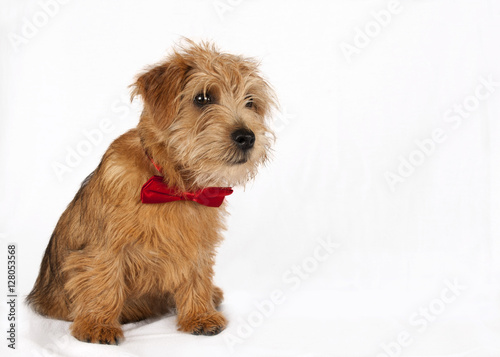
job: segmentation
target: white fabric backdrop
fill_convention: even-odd
[[[10,350],[2,336],[2,356],[221,356],[225,355],[260,356],[500,356],[500,141],[500,2],[490,1],[259,1],[255,0],[173,1],[39,1],[3,1],[1,16],[0,236],[2,240],[1,267],[6,267],[7,243],[16,242],[18,253],[18,294],[25,297],[33,285],[45,246],[58,218],[88,173],[95,168],[111,140],[137,124],[141,103],[128,103],[129,86],[135,74],[147,65],[159,61],[180,37],[214,40],[222,50],[261,58],[263,71],[277,91],[283,111],[274,118],[277,138],[273,160],[246,189],[240,188],[228,199],[231,215],[216,265],[216,281],[227,293],[223,308],[230,322],[226,331],[215,337],[191,336],[176,331],[175,316],[125,326],[125,339],[119,347],[84,344],[69,336],[68,323],[42,318],[18,302],[17,350]],[[7,331],[7,305],[1,303],[1,331]],[[6,270],[0,278],[6,300]],[[94,144],[85,136],[94,132]]]

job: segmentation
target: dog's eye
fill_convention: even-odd
[[[212,98],[210,94],[206,93],[200,93],[195,96],[194,101],[197,106],[201,107],[212,103]]]
[[[247,102],[245,103],[245,107],[249,108],[253,108],[254,104],[253,102],[253,98],[249,97],[251,98],[247,98]]]

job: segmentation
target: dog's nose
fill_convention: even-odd
[[[255,137],[254,133],[250,130],[246,129],[239,129],[234,131],[231,135],[231,136],[233,140],[241,150],[245,151],[251,149],[254,145],[255,141]]]

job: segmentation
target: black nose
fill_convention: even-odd
[[[231,136],[233,140],[240,149],[244,151],[251,149],[254,145],[255,141],[255,137],[254,133],[250,130],[246,129],[239,129],[234,131],[231,135]]]

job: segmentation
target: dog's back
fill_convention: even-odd
[[[47,246],[41,264],[39,274],[32,290],[27,297],[27,302],[34,310],[42,315],[64,320],[70,320],[69,311],[69,301],[66,293],[64,289],[64,279],[62,266],[64,262],[64,257],[69,248],[68,243],[71,240],[73,233],[66,229],[68,224],[68,217],[71,217],[77,204],[84,194],[88,183],[94,175],[95,170],[83,181],[79,190],[60,218]]]
[[[64,320],[69,320],[68,302],[64,290],[63,283],[57,273],[59,265],[56,249],[55,234],[53,234],[46,249],[41,265],[39,274],[32,291],[27,297],[27,302],[37,312],[42,315]]]

